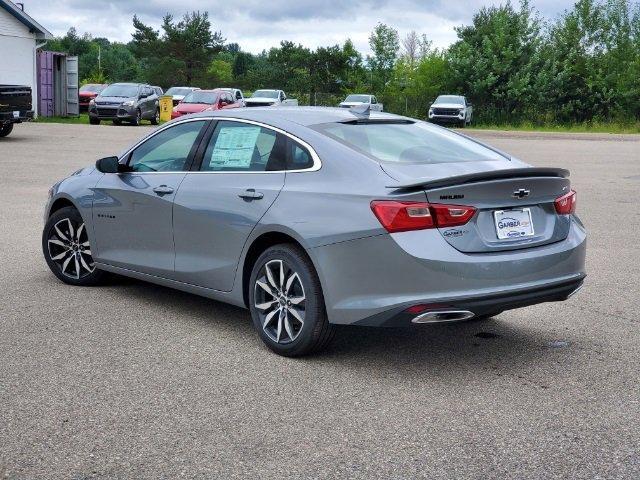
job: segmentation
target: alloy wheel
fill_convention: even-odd
[[[263,330],[268,337],[273,341],[280,344],[286,344],[294,342],[304,327],[306,298],[302,281],[298,273],[282,260],[278,259],[267,262],[259,272],[254,287],[254,305],[257,310]]]
[[[49,257],[60,269],[62,274],[70,278],[79,279],[87,276],[94,272],[95,268],[87,232],[84,223],[74,223],[70,218],[64,218],[53,225],[49,232],[47,242]]]

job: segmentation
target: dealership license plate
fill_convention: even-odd
[[[504,210],[499,210],[494,212],[494,217],[498,239],[512,239],[529,237],[534,235],[534,231],[530,208],[522,208],[524,209]]]
[[[20,114],[20,112],[18,111],[13,111],[13,117],[15,118],[19,118]]]

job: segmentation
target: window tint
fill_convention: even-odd
[[[272,130],[255,125],[229,121],[219,121],[204,154],[201,170],[208,171],[240,172],[251,171],[268,171],[285,170],[285,149],[286,141],[284,137]]]
[[[313,160],[310,154],[307,149],[298,144],[291,139],[289,142],[289,155],[287,167],[288,170],[297,170],[311,168],[313,165]]]
[[[242,97],[240,91],[236,91],[235,95],[237,100],[241,100]]]
[[[133,171],[140,172],[183,171],[191,149],[205,121],[195,121],[180,124],[166,129],[150,138],[133,151],[129,160],[129,165]]]

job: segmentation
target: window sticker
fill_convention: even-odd
[[[255,127],[222,127],[217,135],[216,142],[211,157],[210,164],[210,168],[214,169],[233,168],[242,168],[247,169],[250,167],[257,139],[262,128],[257,126]]]

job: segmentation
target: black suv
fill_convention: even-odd
[[[150,120],[153,125],[157,125],[159,121],[159,103],[158,96],[152,87],[146,84],[128,83],[113,83],[106,88],[89,104],[89,118],[91,124],[99,124],[101,120],[112,120],[114,124],[120,124],[123,120],[138,126],[143,119]]]
[[[32,92],[30,87],[19,85],[0,85],[0,137],[5,137],[11,133],[14,124],[33,119],[34,113],[32,109]]]

